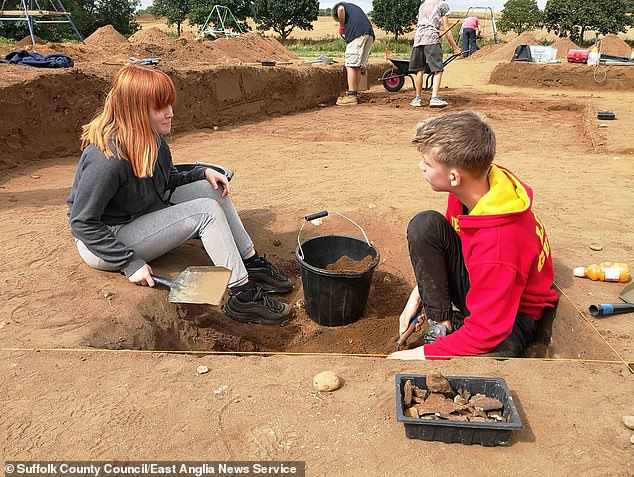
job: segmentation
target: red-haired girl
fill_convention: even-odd
[[[223,310],[233,320],[265,324],[280,324],[291,316],[292,310],[288,305],[271,299],[267,293],[282,293],[292,289],[292,283],[264,257],[258,255],[228,195],[230,189],[226,177],[213,169],[198,166],[187,172],[179,172],[173,165],[169,148],[163,136],[170,133],[176,92],[173,82],[166,74],[158,70],[137,65],[127,65],[117,72],[102,112],[83,128],[81,156],[67,203],[69,223],[81,258],[94,269],[122,272],[134,284],[154,286],[151,267],[146,263],[173,249],[188,239],[200,237],[206,251],[213,263],[231,270],[229,285],[231,295]]]

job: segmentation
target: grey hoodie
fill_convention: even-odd
[[[140,179],[134,176],[130,163],[117,157],[108,159],[105,154],[93,145],[89,145],[83,152],[78,164],[70,194],[67,200],[68,210],[68,219],[73,236],[82,241],[93,254],[123,271],[128,277],[143,266],[146,262],[136,255],[133,249],[118,241],[109,226],[129,223],[138,217],[169,206],[170,192],[178,186],[205,179],[205,167],[196,167],[187,172],[178,172],[173,164],[169,148],[164,139],[160,138],[158,158],[155,165],[152,177]],[[110,149],[115,150],[113,144]]]

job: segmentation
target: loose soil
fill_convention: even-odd
[[[634,66],[604,66],[594,67],[583,64],[571,64],[567,63],[553,64],[545,64],[521,62],[500,62],[491,74],[490,82],[501,85],[538,88],[581,88],[586,90],[599,91],[613,90],[618,91],[625,91],[634,89]]]
[[[557,52],[557,58],[565,60],[567,57],[567,53],[569,49],[581,49],[577,45],[568,38],[559,38],[556,42],[550,45],[558,49]]]
[[[339,274],[356,274],[364,272],[370,269],[377,261],[376,259],[369,255],[360,260],[355,260],[348,256],[344,255],[335,262],[327,265],[324,269],[335,272]]]
[[[624,41],[615,35],[609,34],[601,39],[601,52],[607,54],[617,56],[621,56],[629,58],[632,52],[632,48]]]
[[[508,43],[495,45],[488,47],[486,47],[469,56],[472,59],[485,59],[491,61],[510,61],[513,57],[516,48],[522,44],[531,45],[539,45],[540,43],[531,32],[525,32]]]
[[[115,43],[128,43],[128,40],[111,25],[107,25],[102,27],[101,27],[94,32],[88,37],[84,40],[87,45],[94,46],[102,46],[106,44]]]
[[[419,158],[409,142],[416,121],[442,112],[408,106],[413,90],[390,93],[375,84],[353,109],[332,107],[338,92],[327,69],[277,68],[181,64],[165,56],[166,69],[180,87],[171,147],[175,162],[215,161],[233,169],[232,197],[260,253],[264,253],[294,281],[294,290],[278,298],[294,307],[294,316],[282,328],[234,323],[214,307],[169,305],[166,291],[133,286],[118,274],[91,270],[79,258],[67,228],[65,203],[76,165],[78,127],[98,109],[116,67],[101,64],[105,51],[75,45],[80,66],[66,73],[0,65],[0,96],[5,114],[0,119],[4,163],[0,164],[0,246],[4,252],[0,270],[0,392],[4,397],[0,445],[5,456],[16,458],[130,459],[306,460],[310,475],[409,475],[490,475],[503,469],[511,475],[631,475],[633,464],[629,436],[620,419],[631,412],[632,379],[621,358],[634,362],[633,322],[625,315],[594,319],[586,310],[591,302],[616,302],[622,285],[572,278],[572,267],[609,260],[634,263],[634,229],[627,220],[634,198],[630,131],[634,125],[634,99],[629,91],[530,88],[487,83],[496,63],[456,61],[447,67],[442,95],[451,103],[447,110],[473,109],[488,115],[497,134],[497,161],[515,172],[535,190],[535,209],[548,230],[561,299],[554,319],[544,321],[539,341],[526,353],[555,361],[530,360],[457,359],[431,364],[329,356],[177,356],[174,351],[228,352],[249,351],[387,354],[395,349],[399,314],[415,282],[407,254],[406,228],[409,219],[422,209],[444,210],[447,198],[430,190],[417,167]],[[446,376],[489,376],[506,378],[525,426],[505,448],[458,447],[460,459],[447,459],[447,445],[407,440],[395,418],[394,372],[424,373],[437,368]],[[333,329],[320,327],[306,316],[299,266],[293,258],[298,230],[306,213],[324,209],[338,210],[361,224],[381,253],[364,316],[354,324]],[[155,273],[174,276],[188,266],[210,264],[199,241],[192,240],[152,263]],[[327,368],[344,378],[343,388],[330,394],[314,393],[311,377]],[[593,115],[597,109],[615,110],[619,119],[603,128]],[[341,233],[341,224],[326,220],[313,234]],[[155,48],[125,44],[111,55],[130,55],[128,48]],[[173,353],[137,354],[126,350],[169,350]],[[211,372],[198,376],[196,366],[207,365]],[[73,348],[77,352],[51,352],[50,348]],[[589,243],[601,243],[602,251],[591,251]],[[421,333],[407,344],[419,345]]]

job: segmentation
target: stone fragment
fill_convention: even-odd
[[[200,375],[208,373],[209,371],[208,367],[203,365],[201,365],[196,368],[196,371],[199,376]]]
[[[482,409],[485,411],[500,410],[502,409],[503,405],[499,400],[481,394],[477,394],[471,397],[469,403],[471,406]]]
[[[412,402],[412,385],[411,380],[406,380],[404,385],[403,386],[403,401],[405,405],[406,406],[410,406]]]
[[[329,392],[337,390],[341,385],[341,380],[334,372],[330,371],[324,371],[314,376],[313,381],[313,385],[315,389],[321,392]]]
[[[406,417],[417,418],[419,418],[419,415],[417,409],[414,407],[408,407],[410,408],[406,408],[404,413]]]
[[[625,426],[629,429],[634,430],[634,416],[623,416],[623,422]]]
[[[448,381],[439,371],[433,371],[426,376],[426,380],[427,388],[430,392],[435,393],[449,394],[453,394],[453,391]]]

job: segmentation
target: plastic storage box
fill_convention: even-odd
[[[573,49],[569,49],[567,52],[567,61],[573,63],[587,63],[589,55],[589,50]]]
[[[510,438],[511,431],[522,428],[522,423],[511,395],[504,378],[450,376],[446,377],[455,392],[460,388],[468,390],[473,396],[478,393],[495,398],[503,403],[503,415],[508,422],[479,422],[436,420],[406,417],[404,413],[405,407],[403,401],[403,386],[408,379],[416,386],[422,389],[426,389],[426,375],[410,374],[397,374],[395,378],[396,390],[396,403],[397,421],[404,423],[405,433],[408,438],[448,443],[479,444],[486,446],[506,445]]]
[[[557,48],[549,46],[529,45],[532,61],[538,63],[546,63],[555,61],[557,57]]]

